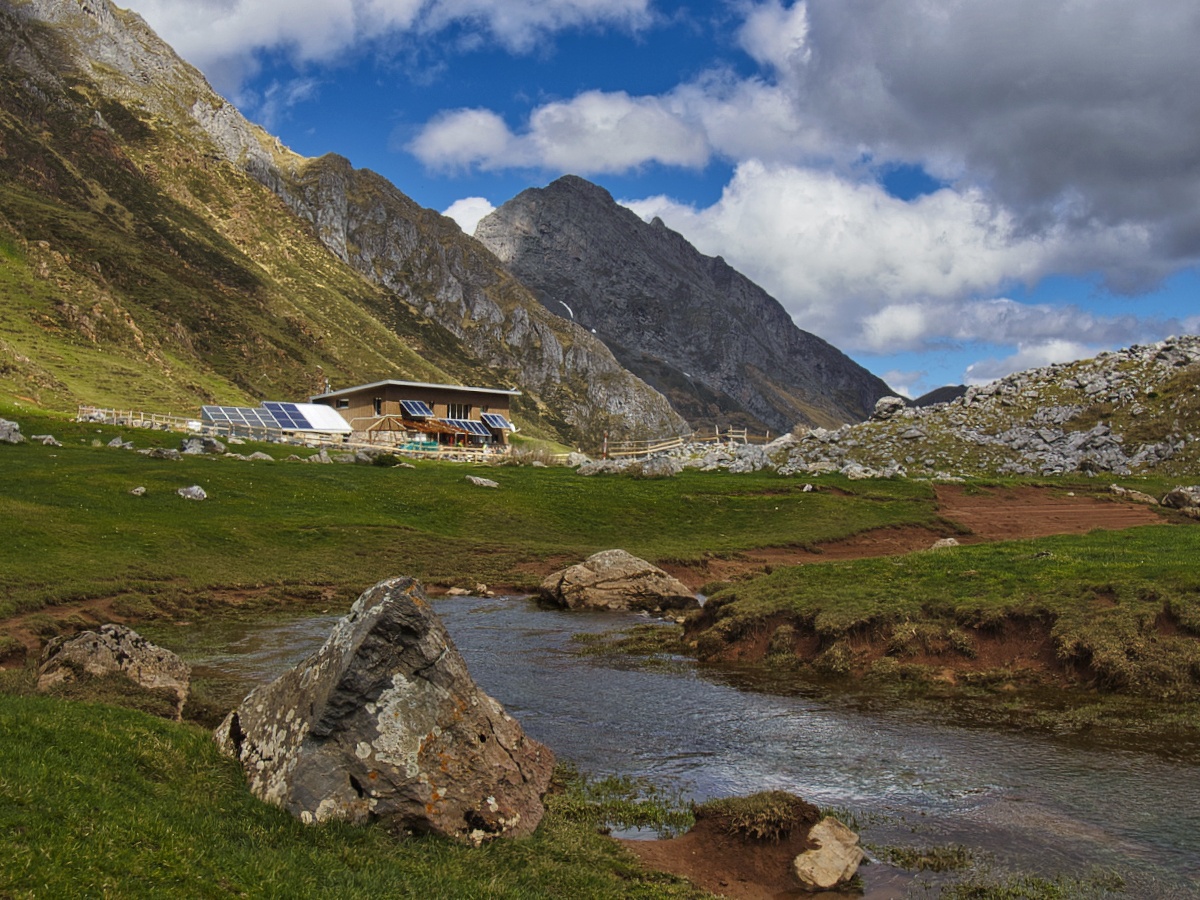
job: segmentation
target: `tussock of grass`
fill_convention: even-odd
[[[767,791],[748,796],[715,799],[696,806],[693,811],[697,820],[708,819],[720,821],[727,833],[742,839],[765,841],[778,841],[788,836],[796,829],[810,827],[820,819],[820,810],[791,793],[780,791]]]

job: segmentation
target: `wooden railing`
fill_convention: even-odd
[[[606,440],[602,454],[607,458],[625,458],[641,456],[648,456],[676,449],[690,443],[768,443],[771,438],[769,433],[762,436],[750,435],[747,428],[737,429],[730,428],[723,430],[717,428],[712,434],[694,433],[689,435],[647,440],[610,442]]]

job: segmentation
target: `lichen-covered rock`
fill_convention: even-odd
[[[39,691],[47,691],[56,685],[86,677],[103,677],[116,673],[122,674],[147,690],[167,691],[176,697],[176,718],[180,717],[190,689],[190,667],[174,653],[150,642],[128,627],[115,624],[105,624],[97,631],[86,631],[70,637],[58,637],[50,640],[43,651],[37,686]]]
[[[612,549],[595,554],[582,563],[566,568],[547,577],[539,588],[539,596],[548,602],[574,609],[644,610],[651,611],[698,608],[699,602],[693,593],[682,583],[661,569],[620,549]]]
[[[802,888],[807,891],[825,891],[847,882],[854,876],[865,855],[859,845],[859,836],[834,817],[826,817],[811,828],[808,836],[817,846],[798,855],[794,861],[794,870]]]
[[[476,842],[492,837],[527,835],[535,829],[544,812],[541,798],[550,783],[553,753],[525,735],[519,724],[473,682],[461,657],[415,579],[397,578],[381,582],[364,593],[319,650],[274,682],[253,691],[216,731],[218,745],[241,762],[255,796],[284,808],[307,823],[338,819],[356,822],[379,819],[403,833],[433,833]]]
[[[201,486],[197,485],[193,485],[177,489],[177,493],[181,498],[199,501],[207,499],[207,494]]]

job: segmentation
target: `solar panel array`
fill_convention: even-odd
[[[412,418],[432,418],[435,414],[428,404],[423,401],[415,400],[400,400],[401,406],[405,414]]]
[[[263,407],[271,413],[279,424],[276,426],[286,430],[298,430],[309,431],[316,430],[295,404],[282,402],[269,401],[263,403]]]
[[[482,413],[481,417],[483,424],[492,429],[515,431],[515,427],[503,415],[492,413]]]
[[[270,411],[262,408],[254,408],[215,406],[201,406],[202,421],[216,425],[233,425],[254,428],[261,428],[280,429],[281,425]]]
[[[483,423],[478,421],[462,419],[444,419],[443,422],[477,436],[490,437],[490,433]]]

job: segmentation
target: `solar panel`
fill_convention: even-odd
[[[516,431],[515,427],[503,415],[492,413],[482,413],[481,418],[484,424],[490,428],[500,430]]]
[[[280,427],[285,430],[296,430],[309,431],[316,430],[304,415],[294,403],[277,402],[269,401],[262,404],[274,417],[278,422]]]
[[[415,400],[400,400],[401,406],[405,414],[412,418],[432,418],[434,415],[433,411],[428,404],[423,401]]]
[[[222,406],[201,406],[202,420],[217,425],[234,425],[255,428],[265,428],[276,429],[280,428],[280,424],[269,411],[259,408],[230,407]]]
[[[485,437],[489,437],[490,433],[486,427],[480,422],[472,420],[460,419],[444,419],[443,421],[452,426],[474,435]]]

